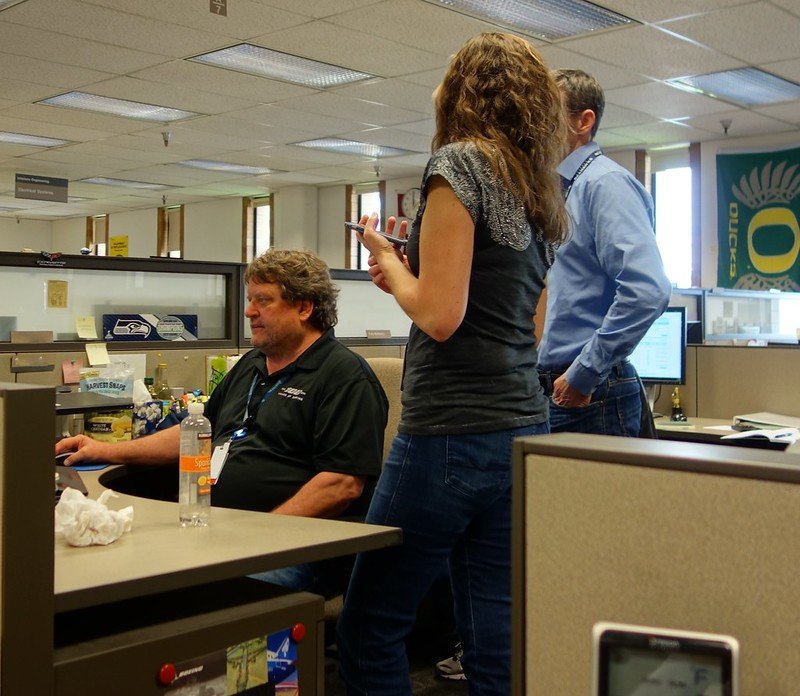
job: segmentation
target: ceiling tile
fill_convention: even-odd
[[[0,115],[39,122],[95,129],[101,131],[119,133],[132,133],[148,128],[151,124],[127,118],[47,105],[26,103],[4,110]]]
[[[257,148],[270,144],[280,143],[286,138],[306,139],[313,136],[313,131],[301,131],[241,120],[224,115],[204,118],[187,122],[184,126],[187,133],[194,133],[194,137],[208,139],[212,133],[216,143],[222,143],[224,138],[230,140],[230,146],[223,148],[227,150]],[[233,144],[239,142],[238,146]]]
[[[607,8],[641,22],[654,22],[708,12],[724,7],[744,4],[753,0],[603,0],[602,5]]]
[[[400,79],[381,79],[346,86],[336,90],[337,93],[360,99],[416,111],[429,116],[433,116],[433,109],[432,98],[433,90],[426,86],[416,84]]]
[[[539,47],[540,52],[551,69],[579,69],[593,76],[605,90],[628,86],[642,83],[643,77],[632,70],[625,69],[578,54],[566,50],[556,45]]]
[[[265,4],[246,0],[239,0],[229,3],[226,17],[210,12],[208,1],[199,3],[195,0],[134,0],[83,0],[89,3],[147,18],[213,33],[241,39],[270,31],[280,30],[307,21],[306,17]]]
[[[0,15],[0,45],[5,53],[23,56],[119,74],[123,74],[162,62],[166,58],[160,54],[148,53],[110,44],[14,24],[2,20],[3,16],[11,10],[7,10]]]
[[[277,146],[265,148],[262,152],[269,157],[290,159],[311,164],[330,165],[340,165],[364,159],[356,155],[329,152],[297,146],[289,145],[277,145]]]
[[[81,68],[50,61],[40,60],[27,56],[14,55],[10,53],[0,52],[0,62],[2,66],[4,78],[9,79],[20,80],[39,85],[75,89],[81,86],[107,79],[113,76],[111,73]]]
[[[128,77],[118,77],[93,85],[91,89],[92,94],[192,111],[202,114],[215,114],[255,106],[254,102],[222,95],[216,95],[176,85],[169,85]]]
[[[759,66],[764,70],[773,74],[794,82],[800,83],[800,57],[795,59],[773,63],[769,63]]]
[[[637,110],[633,108],[627,108],[607,101],[600,123],[600,129],[615,128],[623,126],[636,125],[653,121],[653,116]]]
[[[11,24],[27,26],[93,41],[101,37],[103,42],[120,47],[178,57],[183,57],[222,46],[229,42],[218,35],[181,26],[168,22],[153,20],[74,0],[40,0],[36,2],[26,2],[12,6],[3,12],[3,20]]]
[[[609,135],[617,135],[640,142],[655,145],[671,143],[692,142],[710,139],[717,136],[710,132],[674,123],[659,121],[617,129],[609,129]]]
[[[290,97],[306,95],[316,91],[307,87],[287,83],[185,60],[177,60],[168,62],[134,73],[132,77],[159,83],[178,86],[188,90],[199,90],[209,93],[233,96],[239,98],[243,97],[261,103],[268,103],[282,100]]]
[[[739,61],[650,27],[644,26],[634,26],[607,32],[593,36],[565,41],[559,45],[572,51],[590,56],[603,56],[606,62],[625,68],[634,63],[639,73],[658,79],[666,79],[680,76],[717,71],[742,66]]]
[[[285,9],[309,17],[322,18],[337,14],[354,9],[365,7],[378,1],[376,0],[254,0],[257,4]]]
[[[726,119],[731,121],[728,130],[728,138],[750,136],[765,133],[784,132],[795,128],[790,123],[778,122],[773,118],[753,111],[738,110],[691,118],[684,121],[690,126],[717,133],[718,137],[724,137],[724,129],[720,121]],[[800,111],[795,110],[797,122],[800,122]]]
[[[392,41],[397,41],[400,36],[403,43],[425,51],[435,52],[444,57],[448,57],[458,51],[467,40],[482,32],[499,30],[497,26],[437,5],[417,0],[387,0],[349,12],[345,12],[328,18],[327,21],[342,27],[368,27],[370,34]]]
[[[391,147],[395,147],[416,152],[428,152],[430,148],[430,138],[425,136],[402,131],[392,128],[378,128],[365,131],[360,131],[348,133],[344,133],[341,137],[345,139]]]
[[[776,5],[783,8],[788,11],[797,16],[800,17],[800,3],[796,0],[771,0],[772,4]]]
[[[435,132],[436,127],[435,120],[432,118],[426,120],[400,124],[394,126],[395,129],[423,135],[430,139]]]
[[[628,149],[637,145],[640,141],[614,133],[609,132],[601,129],[595,138],[598,143],[604,150],[625,148],[623,149]]]
[[[431,52],[416,49],[405,44],[405,35],[394,39],[401,38],[401,42],[388,41],[364,31],[360,22],[353,28],[331,24],[323,21],[316,21],[301,26],[255,38],[252,42],[265,47],[379,76],[390,77],[436,68],[446,63],[446,59]]]
[[[441,83],[445,73],[448,61],[444,61],[441,66],[434,69],[419,72],[415,72],[403,75],[402,80],[427,87],[432,91]]]
[[[330,135],[352,130],[355,126],[355,119],[338,118],[309,113],[310,112],[286,108],[280,105],[265,105],[240,111],[235,114],[235,118],[244,121],[271,127],[273,131],[277,129],[291,129],[306,130],[309,134]],[[352,111],[351,116],[357,116]],[[348,112],[342,112],[343,116]]]
[[[776,61],[797,57],[797,45],[800,34],[800,19],[763,1],[746,5],[723,9],[700,16],[661,24],[663,28],[673,31],[751,64]]]
[[[765,107],[757,109],[757,112],[775,119],[798,126],[800,126],[800,109],[797,103],[795,102],[788,104],[783,104]]]
[[[37,135],[74,141],[91,140],[99,140],[112,135],[112,133],[71,126],[29,121],[25,119],[11,118],[0,114],[0,130]]]
[[[352,98],[339,93],[328,92],[290,99],[282,102],[283,106],[303,111],[334,117],[347,114],[356,122],[382,126],[418,120],[422,118],[425,114]]]
[[[673,119],[719,112],[730,110],[730,104],[708,97],[689,92],[659,82],[651,82],[646,84],[606,91],[606,101],[632,108],[658,118]]]
[[[0,93],[7,99],[22,102],[26,102],[45,98],[54,94],[58,89],[51,86],[33,84],[24,81],[2,78],[0,78]]]

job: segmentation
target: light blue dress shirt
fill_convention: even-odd
[[[539,368],[543,371],[564,371],[567,382],[581,393],[590,394],[615,365],[627,359],[654,320],[662,314],[669,302],[671,285],[665,274],[654,234],[653,202],[646,190],[629,172],[602,154],[592,161],[574,182],[567,198],[567,209],[571,219],[571,236],[557,251],[554,264],[547,277],[547,309],[543,336],[539,349]],[[557,170],[565,180],[570,181],[588,156],[600,148],[592,141],[568,155]]]

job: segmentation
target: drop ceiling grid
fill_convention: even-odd
[[[647,78],[633,70],[629,62],[625,69],[605,62],[569,51],[558,45],[544,45],[537,48],[551,69],[580,69],[594,76],[605,90],[640,84]]]
[[[114,76],[112,73],[65,65],[56,62],[43,60],[4,52],[0,52],[3,76],[8,79],[23,80],[30,83],[58,88],[74,89],[79,86],[109,79]]]
[[[743,111],[726,111],[711,115],[705,115],[687,119],[685,123],[693,127],[716,132],[721,137],[724,132],[719,121],[730,118],[729,137],[736,137],[754,135],[773,132],[788,131],[794,128],[793,125],[754,111]]]
[[[228,4],[227,16],[217,15],[209,11],[208,2],[200,3],[196,0],[81,0],[84,4],[104,7],[110,9],[165,23],[169,23],[216,34],[234,39],[243,40],[255,35],[283,29],[308,21],[308,17],[294,12],[290,12],[249,0],[237,0]],[[198,13],[198,5],[203,5],[202,11]]]
[[[716,113],[730,109],[730,105],[725,102],[698,94],[687,92],[663,83],[651,82],[646,84],[606,91],[606,101],[618,104],[624,104],[628,107],[646,113],[655,118],[672,119]]]
[[[360,99],[377,102],[391,106],[413,110],[431,117],[433,113],[432,97],[433,91],[430,87],[420,85],[398,78],[390,78],[388,79],[358,83],[338,88],[333,92]]]
[[[599,4],[612,10],[638,21],[652,23],[669,19],[696,15],[715,10],[720,8],[745,4],[753,0],[601,0]]]
[[[42,104],[21,103],[0,111],[0,116],[22,119],[38,122],[93,129],[99,131],[118,133],[135,133],[152,127],[152,123],[113,115],[90,112],[75,109],[63,108]]]
[[[363,29],[337,25],[324,21],[314,21],[300,26],[254,38],[253,43],[276,50],[331,64],[338,65],[377,76],[392,77],[425,70],[444,67],[447,62],[447,56],[411,47],[407,44],[405,32],[395,34],[395,41],[385,39],[373,34],[365,33]]]
[[[243,97],[263,104],[312,93],[316,91],[308,87],[270,79],[186,60],[174,60],[132,73],[131,77],[169,85],[178,85],[185,89],[198,90],[209,93],[239,98]]]
[[[656,79],[665,79],[738,67],[742,66],[742,62],[710,49],[705,48],[649,26],[632,26],[592,36],[564,41],[560,46],[577,53],[600,57],[606,62],[624,68],[635,62],[638,72]]]
[[[183,57],[215,48],[230,42],[230,37],[221,37],[217,34],[181,26],[173,23],[153,20],[73,0],[30,0],[11,7],[3,12],[3,20],[15,24],[27,26],[89,40],[97,40],[99,36],[102,41],[120,47],[178,57]]]
[[[62,33],[52,32],[10,23],[3,17],[11,10],[5,10],[0,15],[0,44],[4,52],[39,59],[101,71],[124,74],[163,62],[168,57],[159,53],[148,53],[94,40],[69,36]]]
[[[205,115],[222,113],[255,106],[257,102],[243,98],[214,94],[185,87],[179,83],[167,84],[129,77],[115,77],[115,78],[93,85],[90,93],[108,97],[192,111]]]
[[[757,2],[746,5],[722,9],[697,17],[661,24],[665,28],[671,30],[752,65],[795,58],[797,54],[800,31],[800,18],[764,2]]]
[[[353,129],[355,123],[361,123],[357,111],[343,112],[338,116],[326,116],[297,109],[287,108],[285,99],[281,104],[263,105],[241,110],[230,116],[238,120],[250,124],[262,124],[273,128],[305,130],[310,134],[319,133],[325,135],[332,135]]]
[[[426,114],[418,112],[352,98],[340,93],[326,92],[300,97],[285,100],[280,104],[286,108],[333,117],[347,115],[355,122],[383,126],[412,121],[422,119]]]

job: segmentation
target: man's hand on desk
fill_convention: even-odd
[[[113,462],[113,444],[100,442],[84,435],[78,435],[59,440],[55,446],[55,455],[73,451],[73,454],[62,461],[63,465],[69,466],[94,462]]]

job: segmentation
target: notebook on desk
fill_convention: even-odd
[[[758,412],[734,416],[733,423],[743,423],[752,424],[762,428],[766,427],[781,428],[795,428],[800,429],[800,418],[796,417],[768,412]]]

